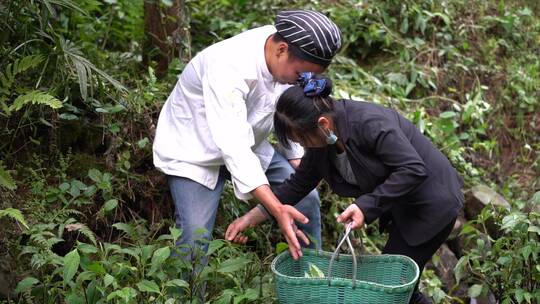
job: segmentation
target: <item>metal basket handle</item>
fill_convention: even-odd
[[[330,286],[332,277],[331,274],[334,262],[334,261],[339,255],[339,251],[343,243],[346,241],[348,245],[353,258],[353,279],[352,277],[353,285],[352,289],[355,289],[356,285],[357,263],[356,256],[353,245],[350,240],[349,235],[352,230],[352,222],[349,222],[346,226],[344,236],[338,244],[330,260],[327,273],[328,273],[328,286]],[[362,240],[361,245],[362,247]]]

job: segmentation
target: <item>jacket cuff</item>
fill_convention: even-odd
[[[382,213],[382,209],[378,205],[376,198],[370,195],[362,195],[355,200],[355,204],[360,208],[364,216],[364,221],[367,225],[371,223],[379,217]]]
[[[294,159],[298,159],[302,158],[304,154],[304,150],[302,146],[292,141],[289,141],[290,145],[290,149],[286,149],[282,147],[280,147],[279,152],[288,160]]]
[[[266,219],[274,220],[274,218],[268,211],[265,206],[264,205],[260,204],[260,203],[255,206],[265,215]]]

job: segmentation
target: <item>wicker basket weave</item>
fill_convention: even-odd
[[[303,257],[296,261],[292,259],[289,250],[279,254],[273,261],[271,266],[275,276],[278,297],[281,304],[325,304],[333,303],[346,304],[350,303],[373,304],[408,304],[419,276],[419,269],[416,263],[408,257],[400,255],[365,255],[356,257],[348,236],[350,231],[350,224],[345,235],[334,253],[305,249]],[[322,270],[326,270],[324,278],[307,278],[303,275],[309,271],[310,263]],[[345,239],[349,245],[352,255],[337,254]]]

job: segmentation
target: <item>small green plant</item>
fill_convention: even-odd
[[[324,278],[325,276],[324,272],[323,272],[314,264],[309,262],[308,271],[304,273],[304,277],[307,278]]]
[[[482,210],[477,220],[469,222],[460,233],[465,236],[469,242],[470,249],[461,257],[455,270],[455,274],[457,282],[464,280],[470,283],[469,296],[476,297],[492,293],[499,303],[538,303],[540,299],[540,268],[539,264],[540,258],[540,214],[533,212],[525,212],[520,210],[508,211],[503,208],[496,208],[488,206]],[[494,239],[489,233],[487,225],[494,225],[501,235]]]

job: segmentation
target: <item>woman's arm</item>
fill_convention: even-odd
[[[321,162],[326,161],[322,159],[323,151],[320,149],[306,149],[304,157],[301,159],[300,163],[293,174],[281,184],[275,187],[272,187],[272,190],[281,202],[285,204],[294,205],[304,198],[310,192],[317,187],[321,179],[320,168]]]
[[[282,184],[272,189],[278,202],[283,202],[288,205],[294,205],[303,198],[319,184],[320,178],[317,168],[313,167],[311,154],[306,152],[306,156],[301,160],[300,164],[294,173]],[[226,240],[244,243],[248,240],[246,237],[241,235],[241,232],[250,227],[253,227],[266,220],[265,212],[256,207],[247,213],[234,221],[228,226],[226,234]],[[268,212],[276,217],[270,208],[275,208],[271,205],[273,198],[269,193],[260,193],[263,195],[259,198],[270,201],[270,207],[261,200],[259,200]],[[301,233],[300,235],[305,243],[309,244],[309,240]]]

